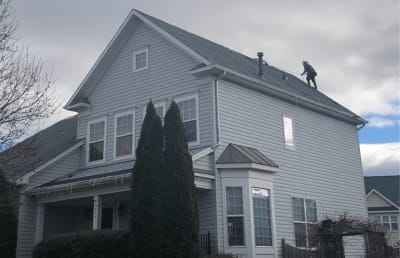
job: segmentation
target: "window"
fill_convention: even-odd
[[[95,162],[104,161],[105,155],[104,156],[105,146],[105,119],[103,120],[99,120],[91,122],[89,122],[88,127],[88,162]]]
[[[227,215],[228,240],[228,246],[244,246],[244,216],[243,212],[242,191],[241,187],[226,187]]]
[[[294,148],[294,141],[293,128],[292,119],[288,117],[284,116],[283,118],[284,134],[285,146],[290,148]]]
[[[133,113],[124,113],[115,116],[115,126],[114,157],[116,158],[129,157],[133,156],[134,146],[134,134],[133,136],[134,120]]]
[[[189,97],[184,99],[178,100],[176,100],[176,102],[180,111],[181,118],[184,126],[186,135],[186,139],[188,143],[197,143],[198,141],[198,114],[197,110],[198,106],[198,100],[196,96],[192,96],[194,97]]]
[[[263,189],[257,188],[253,188],[252,191],[253,209],[255,238],[256,246],[272,246],[272,226],[271,217],[270,190]]]
[[[374,222],[378,224],[382,225],[385,230],[398,230],[398,217],[395,215],[390,215],[392,216],[386,215],[378,215],[374,216]]]
[[[315,200],[293,197],[292,200],[295,237],[296,247],[314,247],[318,244],[317,241],[313,241],[314,230],[316,230],[317,216],[317,209]]]
[[[143,70],[148,68],[148,49],[143,49],[145,50],[140,50],[133,53],[133,71],[138,71]]]

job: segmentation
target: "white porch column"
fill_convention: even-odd
[[[37,206],[36,223],[35,240],[35,244],[39,243],[43,238],[44,221],[45,205],[43,204],[38,204]]]
[[[115,230],[119,230],[119,216],[118,212],[119,202],[117,201],[115,201],[113,205],[113,216],[112,229]]]
[[[99,195],[95,195],[93,199],[93,230],[97,230],[101,229],[102,213],[102,199]]]

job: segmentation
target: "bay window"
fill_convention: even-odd
[[[254,222],[255,242],[256,246],[272,246],[272,233],[271,210],[271,203],[270,190],[258,188],[252,188],[253,212]]]

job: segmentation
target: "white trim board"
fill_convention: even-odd
[[[79,142],[60,154],[53,158],[48,161],[37,168],[34,169],[16,180],[18,186],[19,185],[24,184],[28,184],[29,182],[29,178],[51,165],[55,163],[57,161],[61,159],[69,154],[78,148],[83,145],[83,143],[85,142],[81,141]]]

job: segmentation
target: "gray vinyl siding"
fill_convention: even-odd
[[[33,250],[35,238],[36,225],[36,221],[37,207],[34,198],[26,195],[22,195],[20,199],[20,204],[18,222],[18,235],[16,257],[19,258],[30,258]]]
[[[216,211],[215,192],[214,188],[209,190],[198,190],[198,196],[199,218],[199,231],[202,236],[210,232],[211,242],[211,249],[213,253],[217,251],[217,243],[216,220]]]
[[[106,163],[113,162],[114,122],[114,117],[118,112],[131,110],[135,110],[135,129],[136,143],[138,139],[143,119],[143,109],[150,99],[155,103],[164,101],[168,110],[168,107],[173,98],[188,94],[199,94],[200,145],[192,146],[192,149],[211,145],[213,140],[212,120],[212,92],[211,81],[198,81],[189,71],[199,64],[191,58],[144,24],[141,23],[130,30],[131,35],[126,41],[97,82],[89,97],[91,105],[87,112],[80,114],[79,119],[78,138],[83,139],[87,137],[87,125],[90,120],[107,117],[106,146]],[[132,56],[133,52],[148,47],[149,61],[149,69],[133,72],[132,67],[133,60]],[[81,154],[81,166],[86,166],[86,145]]]
[[[196,169],[198,169],[206,171],[210,174],[214,174],[214,164],[213,155],[211,154],[209,154],[193,162],[193,167]]]
[[[219,102],[221,139],[222,143],[216,152],[217,158],[229,142],[257,148],[268,157],[278,164],[280,170],[274,177],[275,209],[277,234],[276,239],[279,247],[282,238],[286,239],[288,243],[293,244],[294,235],[291,200],[292,196],[307,196],[307,198],[316,200],[319,220],[327,216],[336,216],[347,212],[349,216],[360,216],[365,218],[367,214],[357,131],[355,126],[296,106],[247,89],[236,85],[224,82],[219,85]],[[283,130],[283,114],[293,118],[295,150],[285,149]],[[222,209],[218,210],[218,228],[222,231]],[[219,185],[219,178],[217,178],[217,199],[221,199],[221,190]],[[224,239],[220,239],[221,246]]]
[[[28,186],[29,188],[43,184],[65,175],[73,172],[77,170],[79,165],[79,157],[82,147],[81,147],[59,160],[54,164],[44,169],[31,177]]]

